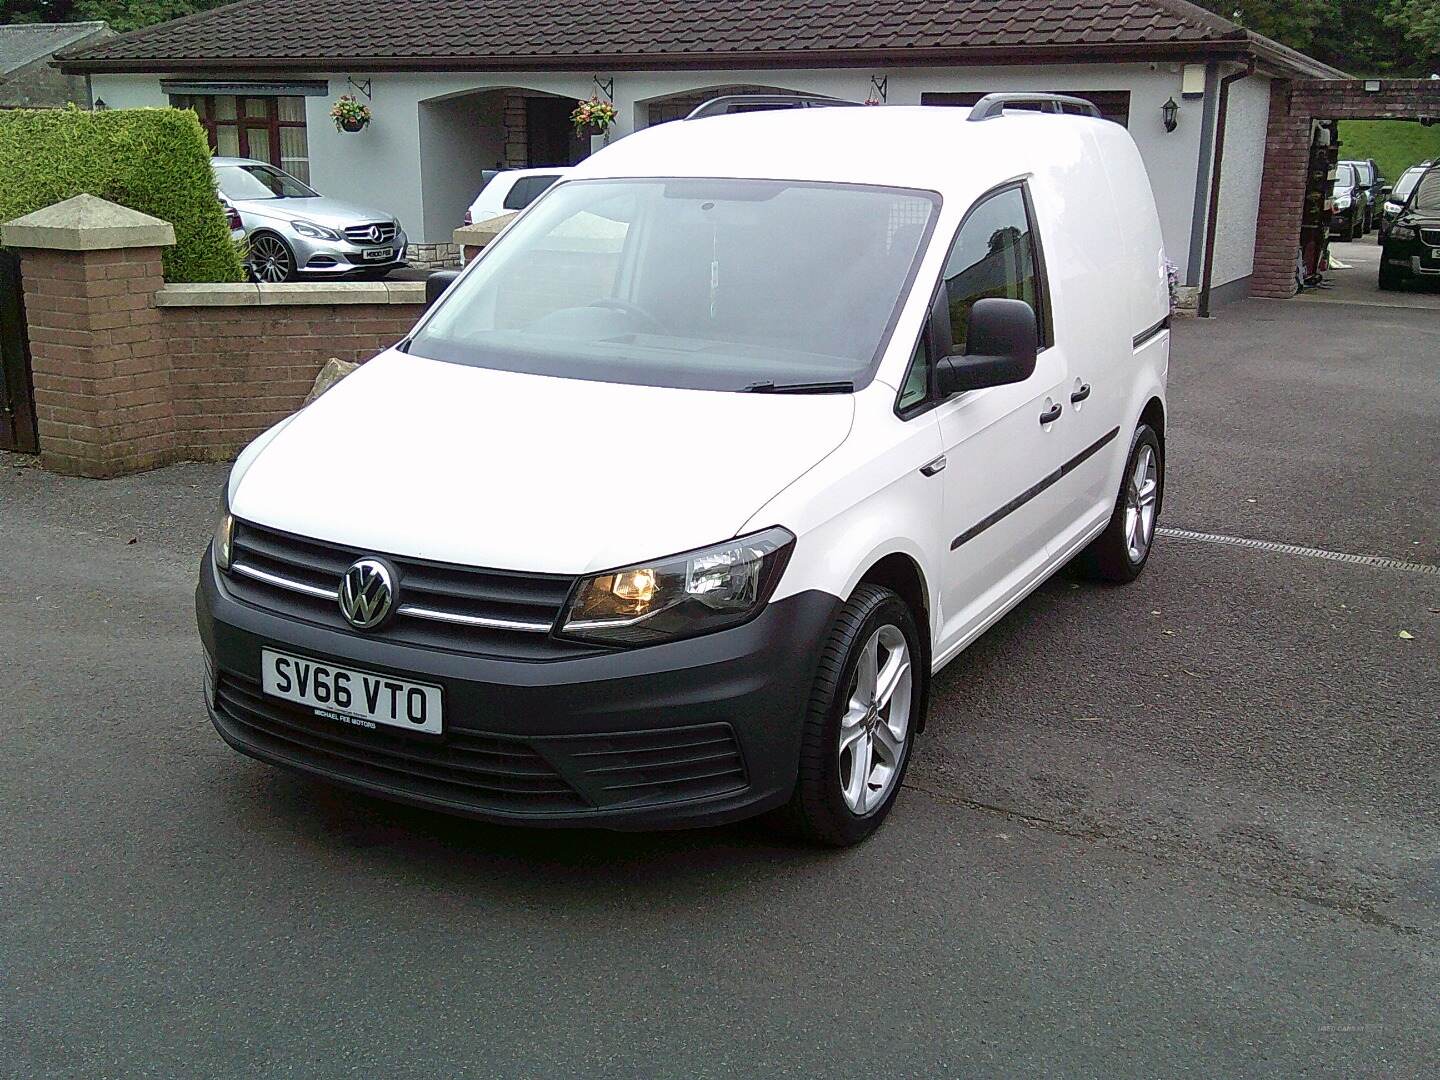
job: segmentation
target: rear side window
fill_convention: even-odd
[[[1015,186],[992,194],[976,205],[962,225],[943,273],[955,353],[964,352],[970,313],[978,299],[1003,298],[1026,301],[1035,311],[1041,328],[1042,344],[1048,344],[1043,306],[1044,298],[1035,233],[1023,187]]]
[[[1410,203],[1411,210],[1423,213],[1440,213],[1440,165],[1430,169],[1419,182]]]
[[[558,179],[558,175],[545,175],[524,177],[517,180],[503,200],[504,209],[517,211],[525,208]]]

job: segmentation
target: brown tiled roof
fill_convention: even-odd
[[[726,66],[742,60],[771,64],[901,63],[951,59],[993,63],[1016,57],[1097,60],[1120,56],[1162,59],[1249,54],[1258,38],[1184,0],[603,0],[244,0],[61,54],[67,69],[149,71],[334,68],[381,70],[692,66]]]

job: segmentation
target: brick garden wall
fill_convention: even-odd
[[[301,405],[324,361],[333,356],[352,362],[367,359],[405,335],[424,309],[421,283],[301,286],[163,286],[159,247],[93,251],[25,250],[22,265],[32,361],[36,416],[43,465],[56,471],[98,477],[119,475],[183,460],[228,459],[254,437]],[[306,300],[376,298],[376,302],[299,303]]]
[[[1386,80],[1381,81],[1379,91],[1366,91],[1364,81],[1277,81],[1273,83],[1262,189],[1264,195],[1258,228],[1254,272],[1250,288],[1253,296],[1284,299],[1295,295],[1297,253],[1299,246],[1312,119],[1417,119],[1422,116],[1440,117],[1440,80]]]

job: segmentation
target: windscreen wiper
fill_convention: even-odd
[[[779,394],[810,394],[853,393],[855,388],[851,381],[831,381],[784,383],[776,383],[772,381],[762,381],[746,385],[743,392]]]

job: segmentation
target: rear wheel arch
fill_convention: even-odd
[[[1151,397],[1140,414],[1139,423],[1147,425],[1155,432],[1159,447],[1159,453],[1162,466],[1165,464],[1166,454],[1165,413],[1164,405],[1158,397]],[[1164,492],[1162,487],[1160,494],[1160,503],[1156,510],[1163,510],[1163,504]]]

